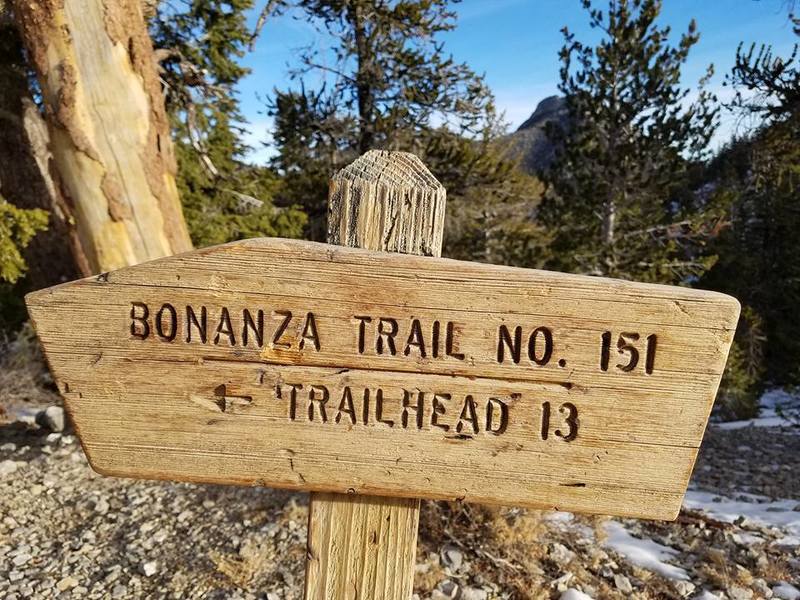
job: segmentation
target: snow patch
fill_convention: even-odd
[[[544,512],[543,519],[551,528],[566,532],[567,531],[574,532],[578,539],[594,540],[594,533],[593,529],[575,520],[574,514],[563,511]]]
[[[755,427],[791,427],[792,423],[777,415],[777,407],[800,407],[800,397],[780,389],[773,389],[764,393],[760,399],[759,404],[759,416],[753,419],[718,423],[712,425],[718,429],[727,430],[739,429],[752,426]]]
[[[574,516],[573,513],[562,511],[553,511],[545,513],[544,517],[543,517],[545,521],[570,522],[574,520]]]
[[[621,523],[614,521],[609,521],[604,524],[608,537],[605,544],[626,558],[632,563],[640,567],[657,573],[667,578],[677,580],[690,580],[687,572],[682,568],[669,564],[663,561],[677,558],[679,551],[657,543],[650,539],[642,539],[632,536]]]
[[[718,520],[731,523],[742,517],[760,525],[770,527],[776,527],[782,529],[787,535],[780,543],[789,544],[800,536],[800,503],[796,500],[778,500],[772,501],[767,498],[750,494],[741,494],[753,502],[729,499],[709,492],[691,490],[686,493],[683,504],[688,509],[701,510],[710,516]]]

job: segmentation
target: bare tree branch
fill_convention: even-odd
[[[255,48],[255,44],[268,18],[277,7],[281,0],[268,0],[260,13],[257,21],[249,40],[248,49],[252,52]]]

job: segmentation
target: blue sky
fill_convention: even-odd
[[[577,0],[466,0],[455,6],[459,16],[456,29],[444,36],[445,48],[456,60],[466,62],[476,71],[484,74],[512,130],[527,118],[540,100],[557,92],[559,62],[556,54],[564,42],[560,30],[565,24],[582,40],[590,40],[597,34],[589,28],[587,16]],[[697,21],[701,39],[693,49],[684,72],[686,86],[694,86],[710,62],[714,64],[716,73],[711,82],[712,89],[724,100],[731,93],[722,87],[723,75],[731,70],[738,42],[765,42],[773,45],[777,53],[788,56],[796,39],[787,16],[787,0],[665,0],[660,22],[671,26],[676,36],[685,31],[691,18]],[[250,123],[248,141],[255,149],[250,158],[261,163],[273,152],[261,144],[269,139],[270,119],[264,115],[264,98],[275,88],[289,87],[288,71],[298,47],[315,44],[323,48],[327,43],[308,22],[285,15],[268,21],[254,51],[245,57],[244,62],[253,72],[241,82],[239,90],[243,111]],[[716,144],[723,142],[736,129],[736,119],[724,113]]]

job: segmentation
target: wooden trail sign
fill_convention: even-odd
[[[29,294],[26,301],[50,365],[93,468],[110,475],[412,497],[440,498],[653,518],[673,519],[679,510],[732,339],[740,307],[733,298],[709,292],[276,239],[257,238],[162,259]]]

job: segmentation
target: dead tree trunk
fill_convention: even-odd
[[[152,49],[139,0],[11,0],[15,17],[40,83],[50,135],[50,145],[61,191],[73,207],[78,235],[92,271],[100,272],[188,250],[192,248],[175,184],[175,164],[170,137],[170,132]]]
[[[91,274],[79,243],[70,210],[49,174],[50,153],[48,147],[49,140],[46,126],[30,95],[21,43],[10,14],[0,9],[0,132],[0,196],[22,209],[41,208],[50,212],[48,230],[37,235],[23,253],[29,268],[26,278],[30,287],[37,289]]]

